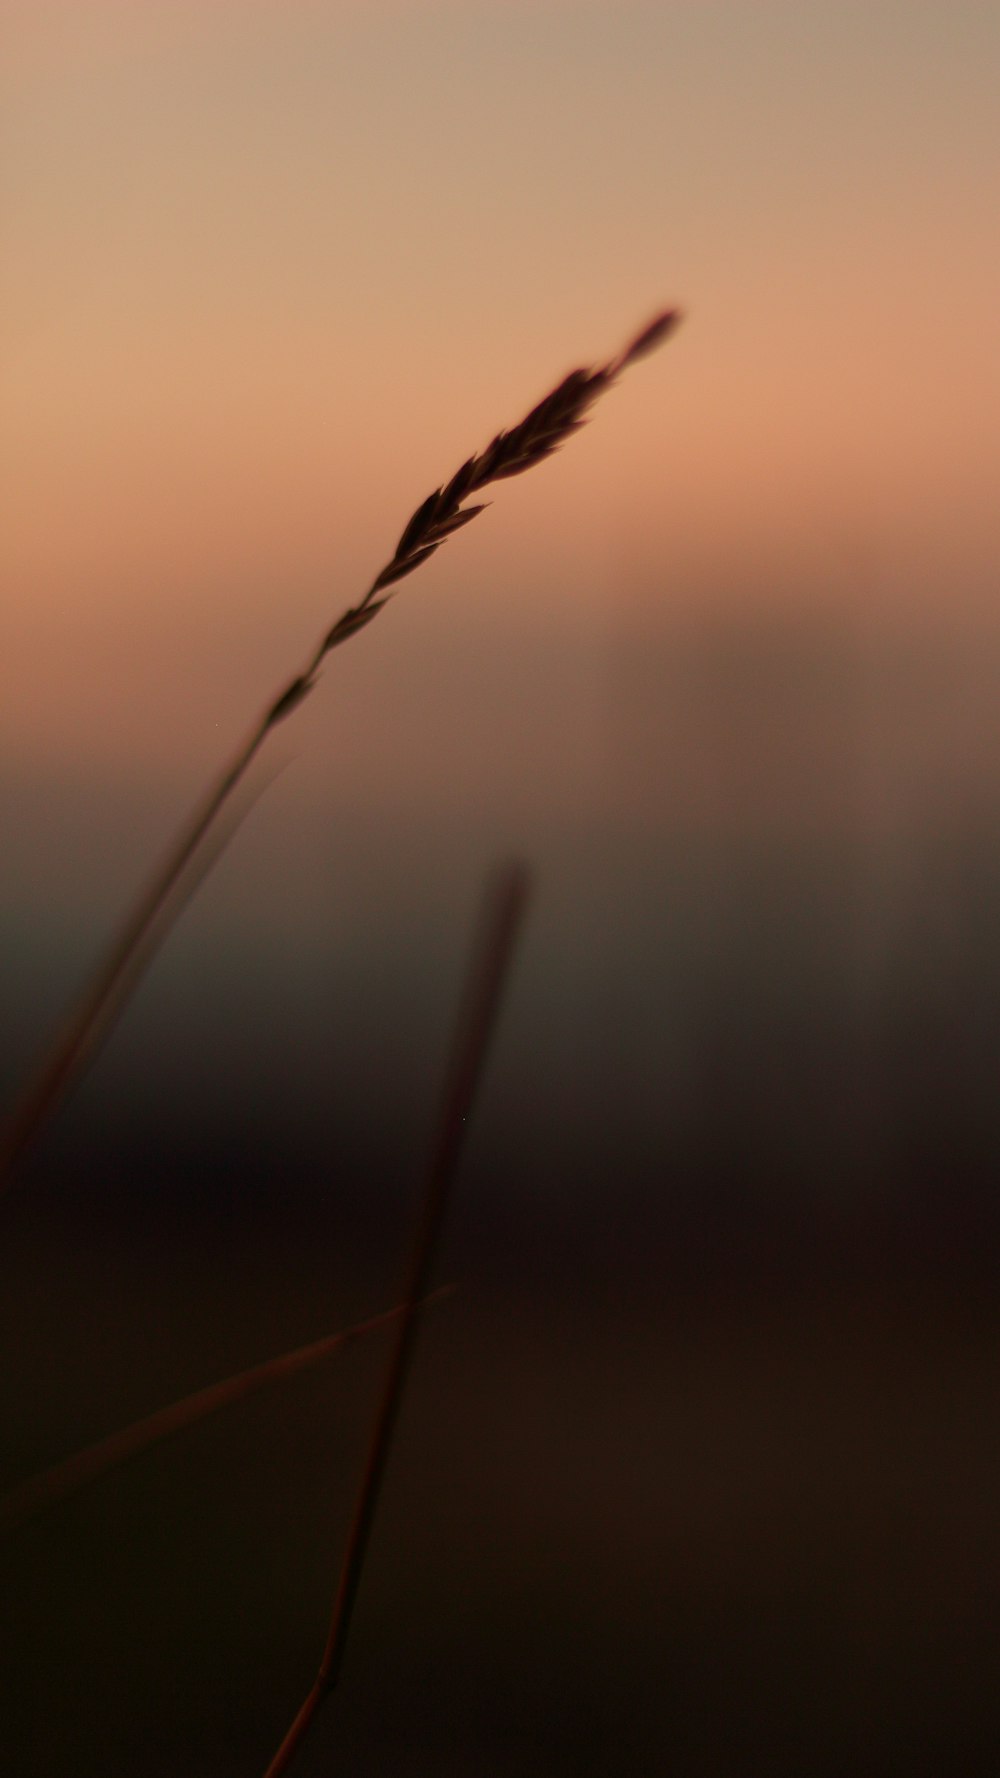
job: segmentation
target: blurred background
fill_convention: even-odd
[[[173,1397],[394,1301],[481,881],[496,856],[526,857],[536,890],[439,1269],[461,1289],[427,1318],[339,1695],[298,1764],[316,1774],[840,1774],[845,1762],[899,1778],[996,1770],[1000,1601],[997,1242],[1000,805],[996,100],[1000,18],[979,1],[649,0],[2,0],[3,225],[0,1078],[7,1100],[205,783],[332,620],[368,585],[419,500],[575,364],[601,362],[663,303],[683,304],[685,327],[598,406],[586,434],[496,498],[325,671],[320,689],[272,741],[254,803],[90,1073],[40,1139],[0,1209],[0,1483],[12,1482]],[[2,1765],[22,1777],[262,1771],[313,1675],[386,1343],[378,1339],[137,1461],[3,1549]]]

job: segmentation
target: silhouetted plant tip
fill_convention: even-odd
[[[453,477],[421,502],[404,528],[392,558],[381,568],[362,599],[344,612],[323,637],[302,671],[293,676],[265,711],[181,833],[138,900],[76,1009],[54,1040],[0,1135],[0,1186],[7,1182],[15,1161],[68,1088],[92,1047],[92,1032],[106,1028],[106,1009],[119,1009],[123,1001],[122,985],[135,986],[134,959],[217,817],[250,766],[271,730],[295,711],[314,688],[321,665],[330,652],[370,623],[394,595],[397,584],[428,560],[449,536],[483,512],[486,502],[463,507],[465,499],[494,482],[523,473],[554,453],[583,424],[593,403],[612,386],[626,368],[658,347],[675,330],[681,315],[673,307],[656,315],[615,358],[596,368],[571,370],[513,429],[498,432],[482,452],[467,459]]]

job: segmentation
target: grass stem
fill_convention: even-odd
[[[154,1445],[267,1386],[310,1367],[366,1335],[388,1326],[405,1311],[403,1304],[211,1384],[145,1416],[19,1484],[0,1497],[0,1536],[19,1529],[43,1510],[66,1499]],[[444,1286],[427,1297],[423,1306],[453,1292],[454,1286]]]
[[[328,1633],[316,1678],[266,1770],[265,1778],[277,1778],[287,1770],[324,1702],[338,1681],[391,1444],[412,1355],[418,1320],[471,1111],[529,893],[525,867],[513,864],[500,871],[487,889],[478,945],[473,955],[425,1179],[420,1217],[410,1251],[395,1336],[374,1421],[333,1602]]]
[[[548,458],[582,426],[593,403],[614,384],[625,369],[657,348],[675,329],[681,316],[670,308],[657,315],[621,352],[601,366],[570,371],[513,429],[503,430],[419,505],[404,528],[394,552],[357,604],[347,609],[324,635],[301,671],[292,677],[264,712],[181,832],[134,906],[78,1004],[53,1039],[0,1133],[0,1191],[8,1183],[15,1164],[76,1077],[121,998],[124,983],[133,986],[142,967],[148,935],[201,845],[270,734],[312,691],[322,664],[331,651],[366,627],[394,596],[399,583],[422,564],[453,534],[484,510],[486,503],[463,506],[468,497],[494,482],[522,473]]]

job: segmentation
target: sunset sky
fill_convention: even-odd
[[[599,362],[665,302],[683,306],[685,325],[656,357],[634,369],[555,462],[497,489],[494,507],[413,578],[381,621],[333,659],[316,695],[283,734],[273,764],[295,763],[266,799],[260,848],[307,844],[318,817],[451,822],[504,845],[568,819],[663,828],[674,821],[833,820],[846,794],[852,821],[889,825],[908,799],[993,782],[1000,437],[996,335],[1000,18],[988,3],[566,0],[243,0],[4,0],[1,86],[5,284],[0,445],[5,496],[0,788],[8,814],[8,910],[122,905],[155,851],[248,724],[387,556],[415,504],[574,364]],[[236,894],[254,897],[249,861]]]

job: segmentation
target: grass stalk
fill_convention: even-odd
[[[527,872],[519,865],[506,867],[488,887],[478,945],[473,954],[425,1178],[421,1212],[408,1259],[393,1344],[375,1416],[333,1602],[328,1632],[317,1675],[267,1768],[265,1778],[277,1778],[289,1768],[325,1700],[338,1681],[395,1426],[410,1365],[417,1326],[476,1091],[496,1019],[528,893]]]
[[[0,1132],[0,1191],[8,1184],[15,1165],[96,1047],[97,1038],[138,978],[148,954],[147,942],[189,866],[271,733],[311,693],[327,655],[373,621],[395,595],[400,582],[424,563],[449,536],[483,512],[486,502],[464,503],[490,484],[527,471],[551,455],[584,424],[590,407],[630,365],[656,348],[673,332],[680,315],[672,308],[657,315],[621,352],[601,366],[570,371],[514,428],[499,432],[482,452],[469,458],[451,478],[423,501],[405,526],[394,552],[357,604],[348,608],[326,632],[299,673],[294,674],[256,722],[177,837],[135,903],[77,1005],[54,1036]]]
[[[64,1501],[153,1446],[274,1383],[282,1381],[344,1349],[360,1338],[390,1325],[405,1312],[403,1304],[246,1369],[196,1391],[145,1416],[20,1483],[0,1497],[0,1536],[15,1532],[47,1508]],[[421,1307],[452,1293],[454,1286],[443,1286],[425,1298]]]

